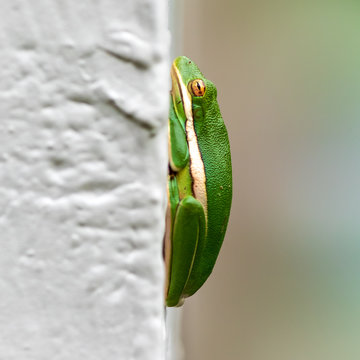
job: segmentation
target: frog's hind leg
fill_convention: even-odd
[[[205,216],[202,204],[192,196],[189,195],[182,199],[177,207],[173,223],[172,238],[172,254],[170,272],[170,280],[166,303],[167,306],[180,306],[183,302],[183,291],[192,269],[193,264],[198,246],[204,241],[205,235]]]

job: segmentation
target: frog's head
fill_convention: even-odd
[[[188,58],[184,56],[180,56],[174,60],[171,71],[172,83],[172,89],[171,93],[173,98],[173,102],[175,110],[179,119],[184,123],[192,113],[193,103],[206,112],[206,109],[211,107],[209,105],[216,102],[217,92],[216,88],[212,82],[204,77],[196,64]]]

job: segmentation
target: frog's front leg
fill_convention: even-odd
[[[181,306],[186,295],[184,289],[191,272],[197,249],[203,242],[205,238],[205,216],[202,204],[192,196],[188,195],[178,203],[172,223],[171,240],[171,258],[169,286],[166,301],[166,306]]]

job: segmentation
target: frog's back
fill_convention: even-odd
[[[227,131],[216,100],[216,88],[210,81],[206,80],[206,85],[207,89],[206,98],[200,99],[193,98],[193,105],[194,123],[201,155],[204,165],[206,177],[207,209],[207,230],[206,239],[202,248],[198,249],[199,253],[196,256],[192,272],[187,285],[187,291],[190,295],[198,289],[199,283],[203,283],[211,273],[222,244],[226,230],[230,212],[232,197],[232,173],[230,149]]]

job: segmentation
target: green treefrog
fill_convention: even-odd
[[[223,241],[229,217],[232,197],[232,173],[230,149],[227,131],[222,118],[217,101],[217,90],[213,83],[205,78],[195,63],[186,57],[182,56],[175,59],[171,69],[172,88],[170,95],[169,125],[168,129],[169,139],[168,206],[166,220],[165,243],[164,247],[166,270],[165,303],[169,307],[182,305],[185,298],[194,294],[204,283],[212,271]]]

